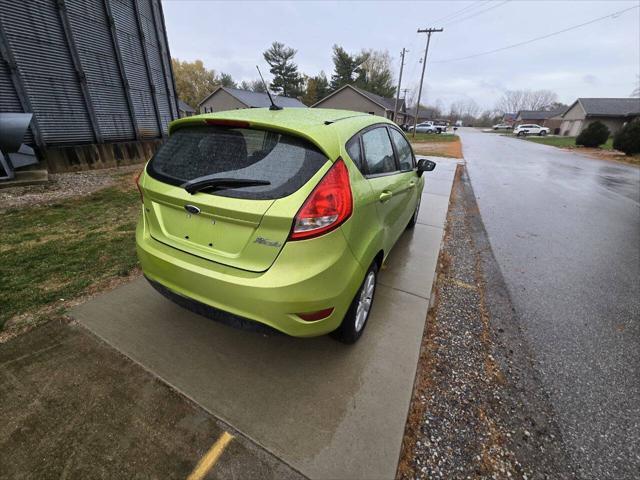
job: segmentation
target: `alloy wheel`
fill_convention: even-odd
[[[372,303],[374,291],[375,291],[375,284],[376,276],[374,271],[370,271],[365,280],[360,295],[356,312],[355,328],[358,333],[364,326],[369,315]]]

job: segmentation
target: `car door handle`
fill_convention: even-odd
[[[416,186],[416,182],[412,180],[410,182],[409,180],[408,187],[410,188],[414,188]]]
[[[383,203],[389,200],[390,200],[393,195],[393,192],[385,190],[380,194],[379,201]]]

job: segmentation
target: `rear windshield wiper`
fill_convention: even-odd
[[[245,179],[235,178],[226,178],[216,177],[212,175],[207,175],[189,181],[180,186],[192,195],[199,191],[206,190],[214,190],[240,188],[242,187],[270,185],[271,182],[264,180]]]

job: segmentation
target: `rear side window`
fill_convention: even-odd
[[[385,127],[377,127],[362,134],[362,139],[365,159],[368,167],[368,173],[372,175],[392,172],[396,171],[393,148],[392,147],[389,136]]]
[[[399,163],[401,171],[405,171],[412,170],[414,165],[413,164],[413,155],[412,150],[408,142],[402,134],[398,131],[393,128],[390,128],[391,136],[395,145]]]
[[[347,153],[351,159],[361,172],[362,170],[362,156],[360,147],[360,143],[359,136],[356,136],[349,141],[346,146]]]
[[[154,178],[173,185],[181,185],[186,182],[207,175],[213,175],[222,178],[232,178],[269,181],[271,185],[265,185],[216,190],[214,195],[250,199],[272,199],[279,198],[292,194],[305,184],[322,166],[327,160],[326,156],[315,146],[306,140],[293,136],[270,131],[214,126],[183,127],[172,134],[150,162],[147,171]]]

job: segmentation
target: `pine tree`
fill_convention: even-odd
[[[324,71],[321,71],[315,78],[316,82],[317,98],[316,102],[327,96],[330,92],[330,86],[327,78]]]
[[[270,48],[266,50],[263,54],[265,61],[271,66],[270,71],[274,78],[269,88],[275,93],[295,97],[301,95],[301,85],[303,80],[298,71],[297,65],[292,61],[297,51],[279,42],[273,42]]]
[[[361,66],[367,58],[366,55],[360,55],[354,56],[349,54],[341,47],[337,45],[333,45],[333,54],[334,72],[331,78],[331,90],[334,91],[347,84],[355,84],[358,79],[362,77],[362,73]]]
[[[254,92],[262,93],[266,93],[266,91],[265,84],[259,79],[251,81],[251,90]]]
[[[230,74],[222,72],[220,75],[219,81],[222,86],[227,87],[233,88],[237,88],[237,85]]]

